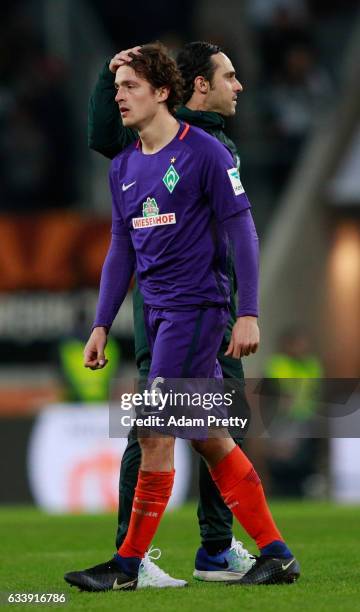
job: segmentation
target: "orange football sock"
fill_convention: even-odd
[[[236,446],[230,453],[219,462],[211,472],[212,477],[228,507],[246,531],[256,542],[257,546],[261,548],[276,540],[284,541],[275,524],[267,504],[265,496],[261,482],[252,464],[240,448]]]
[[[168,472],[154,472],[139,470],[138,479],[133,501],[131,517],[126,537],[122,544],[118,550],[119,555],[126,557],[136,557],[143,558],[154,536],[170,497],[174,480],[175,470]]]

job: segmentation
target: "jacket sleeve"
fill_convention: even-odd
[[[109,62],[107,60],[100,73],[96,84],[90,97],[88,109],[88,144],[89,148],[100,153],[106,157],[112,159],[131,143],[135,141],[138,137],[137,132],[129,128],[125,128],[122,123],[118,107],[115,101],[114,74],[109,69]]]

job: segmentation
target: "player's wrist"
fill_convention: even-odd
[[[92,328],[92,334],[95,330],[95,332],[98,330],[103,330],[107,336],[109,332],[109,327],[105,326],[106,325],[101,325],[95,324]]]

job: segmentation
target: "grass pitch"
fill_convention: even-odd
[[[288,586],[273,586],[244,588],[198,582],[192,579],[193,562],[198,543],[198,538],[195,505],[190,505],[165,515],[154,543],[162,549],[161,567],[173,575],[188,580],[190,587],[183,589],[149,589],[133,592],[81,593],[64,582],[63,575],[68,570],[81,569],[108,560],[113,552],[115,517],[110,515],[90,516],[50,516],[31,508],[8,508],[0,510],[0,591],[17,593],[62,592],[67,593],[68,603],[55,607],[66,610],[109,610],[193,612],[197,610],[217,610],[226,612],[259,610],[272,612],[313,610],[320,612],[356,610],[360,609],[360,564],[359,543],[360,539],[359,508],[338,506],[325,503],[293,502],[272,503],[272,510],[283,533],[300,562],[303,573],[298,583]],[[54,610],[54,605],[10,604],[9,609],[36,608]],[[236,534],[252,552],[256,552],[252,542],[236,527]]]

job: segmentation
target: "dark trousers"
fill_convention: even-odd
[[[218,490],[212,479],[205,461],[201,458],[199,468],[199,501],[197,511],[201,540],[203,542],[231,539],[232,531],[233,515],[224,503]],[[130,519],[135,488],[137,483],[138,473],[141,461],[141,450],[136,438],[130,435],[127,446],[122,459],[119,483],[119,495],[118,526],[116,538],[116,548],[121,545],[126,535]],[[242,414],[248,411],[245,397],[243,392],[244,384],[243,372],[241,361],[226,357],[222,351],[218,355],[224,378],[231,379],[232,385],[236,386],[242,396]],[[140,377],[146,379],[150,365],[150,360],[144,360],[140,369]],[[242,439],[234,438],[236,443],[241,446]]]

